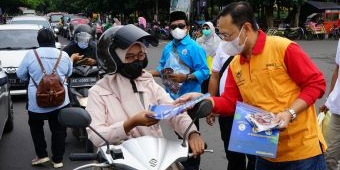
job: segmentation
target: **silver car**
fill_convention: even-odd
[[[53,30],[55,35],[56,41],[58,41],[58,37],[56,33],[56,30],[54,30],[47,18],[42,16],[28,15],[22,15],[24,16],[19,16],[13,17],[10,23],[8,24],[36,24],[43,27],[52,29]]]
[[[14,126],[13,125],[13,104],[12,104],[10,92],[9,87],[10,86],[8,80],[7,74],[4,71],[1,66],[1,60],[0,63],[0,111],[0,140],[2,137],[3,133],[6,133],[12,131]]]
[[[22,80],[18,79],[16,75],[16,71],[22,61],[28,50],[34,49],[40,46],[39,45],[37,39],[37,33],[42,27],[37,25],[19,24],[9,24],[5,25],[0,25],[0,35],[1,39],[0,44],[0,59],[2,62],[2,66],[5,72],[7,73],[10,84],[10,89],[11,95],[22,95],[26,94],[27,82]],[[57,48],[61,48],[60,43],[56,43]]]

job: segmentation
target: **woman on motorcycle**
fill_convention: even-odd
[[[169,95],[163,88],[154,81],[153,76],[144,69],[148,63],[146,48],[142,42],[144,40],[148,41],[154,46],[158,45],[158,41],[152,36],[136,26],[130,24],[125,26],[118,26],[111,28],[104,33],[98,43],[98,49],[97,53],[99,66],[108,73],[89,90],[88,104],[86,108],[92,119],[91,126],[99,132],[107,140],[112,144],[119,144],[123,141],[132,138],[148,135],[149,136],[164,137],[158,120],[152,118],[154,113],[148,110],[150,105],[167,104],[171,104],[173,101]],[[192,120],[185,112],[166,120],[174,130],[182,136]],[[204,143],[195,126],[190,128],[188,137],[189,143],[194,155],[203,154],[204,147]],[[104,145],[104,141],[88,128],[88,134],[89,138],[97,147]]]

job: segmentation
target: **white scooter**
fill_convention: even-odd
[[[171,140],[149,136],[144,136],[136,138],[132,138],[125,141],[119,145],[110,145],[107,140],[103,137],[94,129],[90,126],[91,118],[87,111],[81,108],[66,108],[60,111],[59,120],[61,124],[67,127],[76,128],[88,127],[105,141],[106,145],[99,147],[97,153],[72,153],[69,157],[71,161],[86,161],[95,160],[99,163],[91,163],[75,168],[75,170],[88,169],[86,168],[94,167],[129,170],[164,170],[170,167],[174,163],[178,163],[185,160],[191,156],[186,138],[188,131],[196,119],[205,117],[211,113],[212,109],[212,103],[208,100],[203,100],[195,105],[191,110],[190,113],[194,114],[194,119],[185,132],[183,140]],[[205,150],[205,152],[213,152],[213,150]]]

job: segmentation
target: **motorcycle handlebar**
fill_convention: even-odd
[[[72,153],[69,155],[69,159],[72,161],[86,161],[97,160],[98,156],[98,154],[96,153]]]
[[[207,152],[214,153],[214,150],[212,149],[206,149],[205,148],[204,153]],[[193,157],[193,155],[194,154],[190,153],[188,155],[189,159],[191,157]]]

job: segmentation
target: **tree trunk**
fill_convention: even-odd
[[[158,2],[158,0],[155,0],[155,14],[154,18],[157,22],[159,20],[159,16],[158,18],[159,13]]]
[[[266,29],[267,27],[267,26],[265,14],[265,9],[264,11],[265,5],[263,3],[259,6],[261,6],[261,16],[260,14],[261,21],[261,25],[260,23],[262,30],[263,28]]]
[[[215,13],[214,5],[215,7],[215,5],[213,0],[211,0],[209,1],[210,7],[210,12],[209,10],[210,18],[209,17],[210,20],[214,19]]]
[[[277,19],[281,19],[280,12],[281,14],[281,1],[277,1]]]
[[[292,27],[296,27],[299,26],[299,18],[301,10],[301,5],[300,4],[296,6],[296,13],[294,17],[294,22],[292,26]]]
[[[265,5],[265,11],[266,21],[265,19],[267,26],[267,28],[273,27],[273,5],[271,4],[269,5]]]

